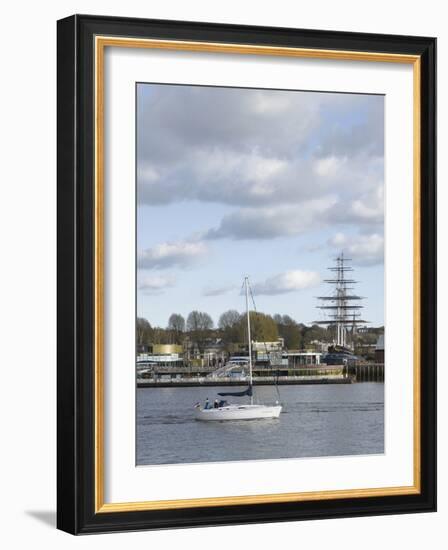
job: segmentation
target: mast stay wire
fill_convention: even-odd
[[[257,310],[254,297],[251,286],[248,280],[248,287],[250,295],[256,316],[259,314]],[[270,354],[268,351],[266,342],[263,333],[263,342],[265,350],[266,355],[268,359],[268,361],[272,369],[271,357],[270,359]],[[278,399],[279,404],[280,402],[280,395],[278,387],[278,380],[279,374],[277,368],[277,376],[275,379],[275,386]]]

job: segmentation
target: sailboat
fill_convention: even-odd
[[[196,420],[205,421],[220,421],[253,420],[278,418],[282,410],[282,406],[277,402],[273,405],[267,405],[254,403],[253,386],[252,345],[249,306],[249,281],[247,276],[244,280],[246,305],[248,344],[249,358],[248,356],[249,379],[249,384],[246,390],[235,392],[219,392],[218,395],[223,397],[228,396],[237,397],[250,396],[250,403],[244,404],[230,404],[225,401],[221,401],[217,407],[201,407],[198,403],[194,409],[194,413]]]

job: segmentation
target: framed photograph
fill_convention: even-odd
[[[435,38],[75,15],[58,21],[58,528],[73,534],[434,511],[436,507],[436,425]]]

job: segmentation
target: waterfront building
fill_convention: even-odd
[[[171,344],[151,344],[147,346],[144,346],[145,351],[139,353],[139,346],[137,349],[137,371],[138,371],[152,367],[178,367],[184,365],[183,348],[181,345]]]
[[[284,338],[279,338],[275,341],[268,342],[252,341],[252,349],[255,356],[255,360],[256,364],[269,364],[272,366],[280,366],[285,364],[282,360],[284,345]]]
[[[136,348],[137,354],[150,353],[152,352],[152,345],[144,344],[137,344]]]
[[[331,344],[327,342],[322,341],[318,340],[312,340],[309,345],[311,346],[312,350],[322,353],[327,353],[328,349]]]
[[[321,361],[322,353],[313,351],[305,350],[291,350],[283,354],[283,357],[286,358],[288,367],[291,368],[296,368],[304,366],[313,366],[320,365]]]
[[[227,354],[224,348],[223,342],[221,338],[215,338],[213,339],[208,339],[205,344],[204,349],[202,354],[203,366],[218,367],[224,364],[227,358]]]
[[[278,338],[277,340],[269,342],[257,341],[252,341],[252,350],[255,352],[266,352],[282,351],[284,348],[284,338]]]
[[[200,342],[194,341],[188,337],[185,338],[183,350],[185,360],[193,365],[198,366],[217,367],[225,363],[228,358],[228,353],[221,338],[207,338]]]
[[[259,351],[256,356],[256,366],[270,366],[274,368],[299,368],[305,366],[311,366],[320,365],[321,361],[322,353],[311,350],[287,350],[289,351],[272,352],[267,354]]]

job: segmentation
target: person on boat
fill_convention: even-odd
[[[205,403],[204,409],[206,410],[210,408],[210,405],[208,397],[207,396]]]
[[[214,403],[214,407],[215,409],[219,408],[219,404],[218,399],[215,399]]]

